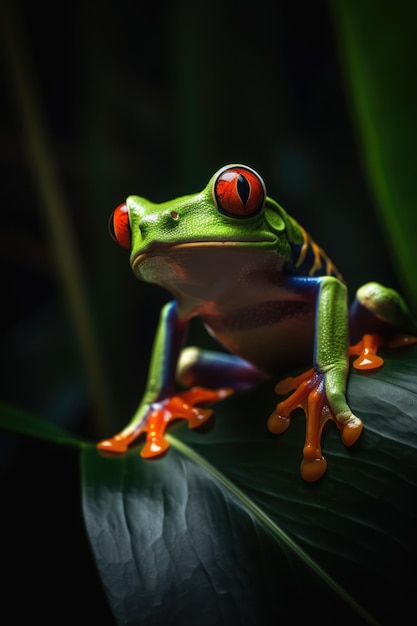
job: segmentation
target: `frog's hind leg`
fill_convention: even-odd
[[[151,458],[162,454],[169,448],[169,443],[165,436],[165,432],[169,423],[176,419],[181,418],[188,421],[188,425],[192,429],[199,427],[210,418],[213,412],[211,408],[202,408],[200,404],[206,405],[214,403],[225,398],[232,393],[231,389],[222,388],[213,390],[198,386],[194,386],[190,389],[176,393],[164,399],[147,404],[141,406],[134,420],[122,431],[110,439],[103,440],[96,445],[98,449],[105,452],[118,453],[126,452],[130,444],[142,434],[146,434],[146,442],[140,453],[143,458]]]
[[[206,422],[212,415],[212,409],[200,407],[215,403],[231,395],[235,390],[248,388],[260,380],[260,373],[246,361],[232,355],[206,351],[192,347],[182,350],[178,361],[176,376],[177,382],[186,390],[175,392],[160,399],[140,406],[137,414],[123,431],[111,439],[100,442],[97,447],[102,451],[113,452],[126,452],[128,446],[142,434],[146,433],[146,443],[141,452],[141,457],[148,458],[160,455],[167,450],[169,444],[164,434],[169,423],[178,418],[186,419],[191,429],[197,428]]]
[[[148,458],[160,455],[167,450],[169,444],[164,434],[169,423],[178,418],[187,419],[189,427],[193,429],[199,427],[211,417],[213,411],[209,408],[203,408],[199,405],[210,405],[227,397],[235,391],[249,388],[268,377],[243,359],[230,354],[201,350],[195,347],[188,347],[182,351],[178,361],[176,376],[178,382],[186,389],[140,406],[136,415],[122,432],[110,439],[100,442],[97,446],[100,451],[119,453],[126,452],[129,445],[142,434],[146,434],[146,442],[141,452],[141,457]]]
[[[180,356],[177,369],[177,381],[185,387],[191,387],[197,385],[202,385],[214,388],[224,387],[239,391],[251,388],[258,383],[266,380],[270,377],[241,357],[228,353],[200,349],[193,346],[184,349]]]
[[[192,383],[189,389],[178,391],[175,382],[175,377],[179,355],[185,337],[186,323],[179,317],[177,304],[173,300],[163,308],[154,342],[146,387],[140,404],[126,427],[114,436],[99,442],[96,447],[101,451],[118,454],[124,454],[130,445],[144,434],[147,440],[141,451],[141,456],[147,458],[162,454],[169,448],[169,442],[165,435],[166,427],[177,418],[187,420],[190,428],[195,428],[206,422],[212,414],[212,410],[205,407],[229,396],[234,390],[225,387],[223,378],[219,379],[221,384],[212,389]]]
[[[128,446],[144,432],[146,436],[146,443],[141,452],[141,457],[148,458],[161,455],[170,445],[164,435],[166,428],[171,421],[180,418],[187,420],[189,427],[193,429],[199,427],[209,419],[213,412],[211,408],[203,408],[199,405],[210,405],[227,397],[235,391],[249,388],[268,377],[242,358],[229,354],[218,352],[201,350],[195,347],[188,347],[183,349],[178,360],[176,375],[177,381],[186,389],[140,407],[136,416],[123,431],[111,439],[99,443],[98,448],[103,451],[112,452],[125,452]]]
[[[350,310],[350,327],[353,343],[349,350],[349,354],[358,356],[352,364],[358,370],[369,370],[381,367],[384,361],[377,353],[380,346],[399,347],[410,345],[417,342],[417,324],[403,298],[394,290],[375,282],[370,282],[359,288],[354,301]]]

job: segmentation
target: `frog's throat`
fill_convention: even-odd
[[[218,248],[222,249],[231,248],[236,248],[252,247],[256,242],[256,247],[263,251],[266,248],[273,249],[274,245],[270,240],[249,239],[245,241],[240,240],[238,241],[229,240],[221,241],[208,241],[186,242],[171,244],[158,243],[147,246],[145,250],[139,252],[131,261],[131,266],[134,272],[139,264],[140,265],[151,254],[164,251],[166,255],[181,249],[203,249]]]

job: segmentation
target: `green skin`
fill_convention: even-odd
[[[350,326],[346,287],[341,276],[323,252],[317,247],[322,263],[320,268],[296,266],[299,250],[305,240],[304,230],[277,202],[266,196],[263,210],[244,218],[221,213],[213,190],[222,168],[210,180],[205,190],[157,205],[136,195],[126,199],[131,237],[130,263],[138,279],[162,286],[173,295],[175,304],[167,304],[162,311],[153,351],[148,380],[143,399],[132,419],[120,435],[127,436],[146,422],[152,403],[160,402],[175,392],[175,378],[185,381],[198,382],[192,372],[203,369],[204,355],[197,350],[184,349],[188,321],[198,315],[208,331],[233,357],[212,357],[210,370],[224,376],[225,385],[241,389],[267,377],[280,377],[293,366],[313,364],[317,382],[316,386],[336,420],[343,426],[357,426],[360,421],[352,412],[346,401],[345,391],[349,362],[348,347]],[[415,331],[415,326],[407,307],[397,293],[372,282],[357,292],[361,305],[390,327],[395,327],[407,332]],[[247,385],[239,379],[241,373],[249,381]]]

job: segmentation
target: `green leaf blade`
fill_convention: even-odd
[[[306,618],[314,611],[315,593],[330,606],[339,606],[360,618],[364,616],[359,607],[345,606],[346,599],[340,597],[317,575],[317,571],[307,559],[301,559],[293,542],[277,530],[274,523],[248,505],[248,497],[240,496],[223,481],[208,471],[207,467],[171,448],[170,454],[156,464],[142,461],[135,450],[122,458],[108,459],[86,450],[83,455],[84,496],[83,503],[87,527],[99,570],[117,622],[121,624],[145,624],[161,623],[173,616],[176,623],[192,623],[197,619],[202,624],[225,623],[253,623],[268,624],[290,615]],[[298,605],[296,591],[301,583],[306,604]],[[98,475],[105,477],[106,489],[97,480]],[[123,496],[119,486],[122,482],[124,486]]]
[[[97,565],[118,624],[150,624],[172,619],[178,623],[248,623],[271,624],[280,619],[311,619],[318,614],[324,623],[347,615],[356,623],[381,623],[409,607],[414,580],[404,573],[417,556],[414,528],[416,523],[417,443],[416,402],[417,350],[413,348],[389,355],[385,367],[371,377],[351,373],[348,390],[351,403],[365,422],[365,431],[358,445],[349,450],[342,445],[336,428],[331,429],[324,438],[324,450],[329,464],[326,476],[316,484],[305,484],[298,473],[303,440],[304,416],[296,415],[289,430],[281,438],[270,435],[258,413],[276,401],[271,384],[216,404],[216,418],[210,432],[191,431],[181,422],[170,430],[171,447],[165,457],[151,462],[139,458],[140,445],[120,457],[110,457],[87,448],[83,453],[83,505],[87,528]]]
[[[27,411],[5,404],[0,404],[0,429],[44,440],[53,443],[78,447],[81,448],[87,446],[91,446],[91,444],[74,435],[62,429],[51,422],[45,420]]]
[[[216,404],[216,417],[209,432],[190,431],[182,422],[170,429],[171,448],[163,458],[147,462],[138,455],[142,442],[125,455],[113,457],[100,453],[91,445],[29,414],[1,406],[0,425],[4,428],[57,443],[74,445],[81,449],[84,517],[96,564],[118,624],[148,624],[173,619],[179,623],[193,623],[198,615],[199,624],[235,622],[269,624],[281,619],[309,619],[318,614],[325,623],[347,614],[356,623],[383,623],[411,610],[416,579],[413,568],[417,555],[415,530],[417,518],[417,347],[387,354],[385,367],[369,377],[351,373],[348,388],[349,401],[366,424],[360,442],[350,450],[342,445],[335,426],[324,436],[324,452],[328,461],[328,473],[316,484],[305,484],[298,473],[304,434],[304,416],[295,414],[289,431],[277,438],[266,430],[266,416],[277,400],[271,383]]]

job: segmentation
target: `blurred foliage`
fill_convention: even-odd
[[[169,296],[151,285],[139,284],[130,272],[127,255],[110,240],[107,229],[108,214],[129,194],[136,193],[157,201],[200,190],[215,170],[229,162],[246,162],[263,174],[269,193],[306,227],[339,266],[353,292],[362,283],[373,279],[404,290],[411,304],[416,304],[416,291],[409,271],[413,266],[415,222],[413,183],[415,120],[414,42],[415,6],[402,0],[398,4],[369,2],[253,2],[162,0],[153,3],[129,0],[62,4],[58,9],[42,3],[2,2],[3,36],[22,41],[49,154],[53,163],[53,180],[66,207],[66,218],[82,287],[80,298],[93,332],[90,338],[100,363],[102,388],[107,392],[112,431],[124,425],[138,402],[146,375],[152,338],[160,308]],[[3,207],[0,226],[0,251],[3,267],[3,331],[0,343],[1,400],[35,412],[82,436],[96,439],[100,429],[91,381],[92,370],[85,360],[57,258],[62,243],[53,239],[36,175],[37,164],[22,117],[7,54],[3,55],[0,112]],[[39,500],[47,510],[49,466],[28,446],[8,437],[2,440],[1,464],[11,507],[24,516],[24,503],[13,499],[13,484],[21,475],[14,470],[25,460],[39,466],[34,471]],[[65,528],[66,541],[78,546],[80,531],[71,535]],[[46,540],[48,531],[39,520],[37,541]],[[59,478],[65,490],[74,476]],[[33,558],[47,558],[41,550]],[[29,540],[24,553],[31,554]]]
[[[330,2],[333,8],[336,34],[346,76],[346,91],[352,109],[359,146],[359,151],[368,183],[383,230],[392,261],[395,265],[400,282],[413,307],[417,312],[417,289],[415,276],[417,219],[415,181],[415,146],[417,134],[416,108],[417,100],[415,35],[417,22],[417,6],[405,0],[400,0],[393,9],[391,3],[374,0],[345,2],[341,0]]]

